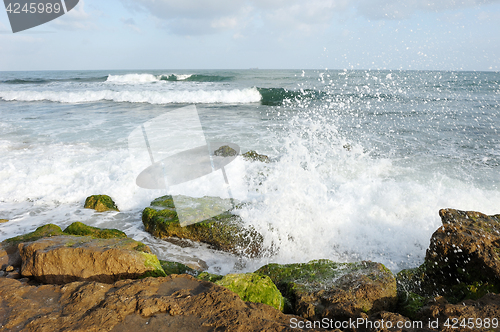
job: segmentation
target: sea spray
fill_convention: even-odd
[[[474,184],[448,177],[446,167],[421,177],[413,165],[403,166],[394,164],[392,160],[364,147],[362,143],[349,142],[339,134],[336,124],[339,114],[337,110],[317,107],[308,103],[300,105],[289,111],[280,134],[279,156],[274,164],[264,166],[253,175],[259,178],[250,190],[255,194],[252,204],[244,207],[240,214],[244,220],[265,234],[265,243],[276,249],[273,257],[269,257],[270,261],[283,263],[304,262],[314,259],[326,258],[339,261],[371,260],[381,262],[394,271],[419,265],[423,260],[430,236],[440,224],[438,210],[448,205],[465,206],[472,203],[491,208],[499,197],[498,192],[490,192],[494,197],[489,197]],[[262,178],[262,171],[267,175]]]

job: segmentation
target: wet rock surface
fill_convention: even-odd
[[[428,277],[441,284],[449,285],[468,284],[479,282],[495,287],[497,292],[500,285],[500,215],[488,216],[478,212],[449,209],[443,209],[439,212],[443,225],[432,236],[426,256],[427,272]]]
[[[242,301],[236,294],[223,287],[185,275],[173,275],[167,277],[136,280],[124,280],[109,284],[94,282],[75,282],[64,285],[52,285],[30,286],[16,280],[0,278],[0,329],[8,331],[147,331],[181,331],[297,331],[289,327],[291,317],[283,314],[270,306]]]
[[[217,249],[251,257],[259,256],[262,251],[262,236],[254,230],[243,227],[242,219],[228,211],[200,222],[182,227],[179,222],[179,218],[177,214],[172,196],[165,196],[154,200],[148,208],[144,209],[142,219],[145,229],[154,236],[160,238],[170,238],[174,237],[207,243]],[[197,210],[210,209],[222,199],[219,198],[204,197],[202,198],[190,198],[185,204],[195,204]]]
[[[291,306],[289,310],[305,318],[313,320],[320,320],[324,318],[339,320],[362,317],[378,311],[394,309],[397,300],[396,281],[393,274],[380,263],[367,262],[349,263],[336,263],[329,260],[318,260],[302,264],[290,264],[284,265],[270,264],[260,268],[257,272],[270,276],[275,283],[289,301]]]

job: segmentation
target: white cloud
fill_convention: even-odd
[[[71,10],[66,14],[62,16],[51,22],[52,27],[59,29],[66,30],[88,30],[96,28],[94,20],[98,15],[95,13],[90,13],[85,11],[85,4],[84,0],[80,0],[78,4]]]
[[[358,15],[374,20],[400,20],[409,18],[418,12],[442,12],[487,4],[500,3],[500,0],[381,0],[312,0],[308,1],[296,0],[215,0],[208,1],[190,0],[180,1],[176,0],[121,0],[130,10],[146,12],[162,21],[162,26],[177,34],[186,35],[208,34],[233,29],[235,34],[240,35],[242,29],[249,26],[251,22],[260,21],[253,24],[275,27],[281,27],[283,31],[302,31],[307,33],[328,27],[336,17],[343,19]]]

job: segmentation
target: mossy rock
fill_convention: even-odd
[[[144,266],[147,268],[152,268],[152,270],[146,272],[141,276],[138,278],[155,277],[164,277],[167,275],[164,270],[162,265],[157,256],[151,253],[149,247],[148,248],[149,252],[145,252],[145,250],[137,250],[137,246],[133,248],[137,251],[140,251],[141,255],[145,256]],[[139,244],[145,245],[143,244],[139,242]]]
[[[174,274],[189,274],[195,276],[197,276],[199,272],[181,263],[168,261],[160,260],[161,267],[162,267],[164,271],[167,275]]]
[[[52,224],[49,224],[38,227],[35,231],[29,233],[11,238],[4,240],[5,243],[12,243],[12,244],[24,242],[30,242],[35,241],[42,238],[61,235],[66,235],[59,226]]]
[[[338,263],[325,259],[302,263],[281,265],[277,264],[268,264],[255,272],[269,276],[292,305],[291,312],[308,319],[319,320],[324,318],[335,319],[344,319],[360,317],[362,313],[370,314],[383,310],[391,310],[396,306],[397,298],[396,281],[393,274],[381,264],[367,261],[352,263]]]
[[[258,161],[262,162],[269,163],[270,161],[268,156],[259,154],[255,151],[253,150],[251,150],[247,152],[243,154],[242,153],[243,158],[250,161]]]
[[[110,210],[119,212],[119,210],[114,201],[109,196],[105,195],[94,195],[87,197],[87,198],[85,202],[84,207],[85,208],[93,209],[99,212],[102,212]]]
[[[65,229],[64,233],[71,235],[88,236],[95,238],[101,238],[105,239],[112,238],[124,238],[128,236],[125,233],[116,229],[103,229],[86,225],[80,222],[74,222]]]
[[[230,274],[226,275],[221,279],[214,282],[217,284],[225,287],[236,293],[244,301],[259,303],[263,303],[271,306],[283,312],[284,306],[284,298],[271,279],[267,276],[255,273],[246,273],[244,274]]]
[[[171,195],[167,195],[154,199],[150,204],[150,205],[155,207],[166,208],[175,209],[173,198]]]
[[[223,278],[223,276],[209,273],[207,272],[201,272],[197,277],[198,279],[215,283]]]
[[[160,238],[167,238],[174,237],[207,243],[216,249],[238,254],[254,257],[261,254],[262,245],[263,239],[261,235],[252,228],[246,228],[242,226],[243,222],[238,216],[233,214],[229,211],[194,224],[186,226],[181,226],[176,210],[172,207],[173,201],[172,196],[164,196],[155,200],[151,204],[152,206],[144,209],[142,215],[142,220],[146,230],[154,236]],[[201,213],[205,213],[203,210],[206,204],[199,204],[200,201],[205,202],[217,201],[206,197],[200,198],[191,198],[183,196],[183,202],[192,202],[193,210],[199,209]],[[210,209],[210,205],[205,208]]]

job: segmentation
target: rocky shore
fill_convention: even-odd
[[[50,223],[32,232],[0,242],[0,331],[293,331],[297,330],[372,331],[500,331],[500,215],[488,216],[478,212],[444,209],[439,211],[443,224],[432,236],[424,263],[419,267],[394,274],[379,263],[367,261],[351,263],[339,263],[324,259],[298,264],[268,264],[251,273],[220,276],[194,270],[180,263],[160,261],[144,243],[130,239],[122,231],[96,228],[75,222],[64,230]],[[250,256],[260,255],[262,236],[251,229],[245,229],[230,212],[198,224],[180,227],[171,199],[167,196],[156,200],[143,212],[143,222],[147,231],[158,237],[166,238],[175,237],[205,242],[218,249]],[[109,197],[101,195],[88,199],[91,208],[118,210]]]

